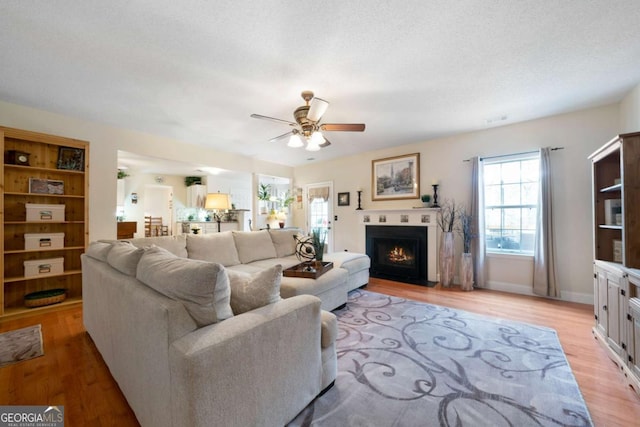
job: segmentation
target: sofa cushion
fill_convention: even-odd
[[[363,270],[368,270],[371,264],[370,259],[366,254],[345,251],[343,252],[337,252],[326,254],[323,258],[323,260],[333,262],[335,268],[345,268],[349,273],[351,275]]]
[[[189,313],[199,326],[205,326],[233,316],[230,305],[230,295],[229,278],[223,266],[216,263],[177,257],[163,248],[152,246],[145,249],[138,265],[136,277],[142,282],[155,290],[172,299],[182,302]]]
[[[228,271],[231,290],[231,300],[230,302],[234,315],[236,315],[258,308],[274,303],[280,300],[280,287],[282,275],[282,267],[277,265],[255,274],[250,274],[234,271]]]
[[[294,238],[300,234],[300,230],[296,229],[286,230],[280,230],[272,229],[268,231],[269,233],[276,251],[276,257],[281,258],[295,254],[297,240]]]
[[[252,231],[248,232],[240,231],[233,231],[233,235],[235,242],[239,258],[242,264],[247,264],[253,261],[277,257],[276,251],[268,230],[262,230],[260,231]]]
[[[86,251],[87,255],[93,258],[103,262],[107,262],[108,254],[112,247],[112,243],[100,242],[91,242],[89,246]]]
[[[321,310],[321,347],[326,348],[334,344],[336,341],[338,333],[337,319],[334,314],[325,310]]]
[[[135,247],[135,246],[128,242],[114,242],[107,255],[107,262],[114,268],[121,272],[130,276],[136,276],[136,269],[139,261],[144,251],[143,249]]]
[[[162,236],[142,238],[128,239],[127,240],[137,247],[142,248],[148,247],[154,245],[165,249],[178,257],[187,258],[186,239],[185,235],[180,235],[176,236]]]
[[[233,235],[231,231],[201,235],[188,235],[186,245],[189,258],[199,260],[219,263],[226,267],[240,264]]]

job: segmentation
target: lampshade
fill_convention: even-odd
[[[210,193],[206,195],[205,209],[216,210],[226,210],[231,209],[230,199],[229,194],[221,193]]]
[[[304,146],[302,140],[298,134],[292,134],[287,145],[289,147],[294,148],[298,148]]]
[[[306,149],[308,151],[318,151],[322,148],[320,146],[311,139],[310,139],[307,144]]]
[[[317,145],[320,145],[326,142],[326,141],[323,135],[320,131],[315,131],[311,136],[310,141]]]

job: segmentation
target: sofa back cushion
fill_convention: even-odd
[[[233,236],[230,230],[225,232],[201,235],[188,235],[186,242],[188,257],[192,259],[214,262],[224,265],[226,267],[240,264],[240,261]]]
[[[91,242],[89,246],[86,251],[87,255],[93,258],[106,263],[107,262],[108,254],[112,247],[112,243],[101,242],[95,241],[96,242]]]
[[[136,277],[143,283],[169,298],[182,302],[186,309],[200,327],[214,323],[233,316],[230,304],[230,294],[229,279],[225,269],[222,265],[215,263],[178,257],[163,248],[152,246],[145,249],[138,265]]]
[[[260,231],[251,231],[247,232],[243,231],[233,231],[233,235],[235,242],[240,262],[244,264],[263,259],[276,258],[277,254],[273,243],[268,231],[266,230],[262,230]]]
[[[143,249],[135,247],[135,246],[127,242],[114,242],[107,254],[107,261],[113,268],[127,275],[135,277],[138,263],[144,251]]]
[[[228,270],[231,290],[231,300],[230,302],[234,315],[236,315],[271,304],[281,300],[280,293],[280,289],[282,274],[282,265],[276,265],[260,272],[253,274]]]
[[[281,258],[295,254],[296,244],[297,242],[295,237],[302,234],[299,229],[289,229],[285,230],[271,229],[269,233],[276,251],[277,258]]]
[[[187,258],[186,237],[185,235],[179,235],[177,236],[162,236],[130,239],[127,240],[135,246],[141,248],[148,247],[154,245],[165,249],[178,257]]]

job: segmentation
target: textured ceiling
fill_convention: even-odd
[[[320,160],[486,128],[486,119],[507,115],[502,125],[615,102],[640,81],[640,4],[637,0],[439,1],[282,1],[59,0],[53,1],[0,1],[0,99],[76,117],[181,140],[287,165],[305,164],[310,156]],[[365,133],[326,133],[333,145],[316,153],[285,147],[285,141],[269,144],[268,139],[288,131],[288,126],[249,118],[251,112],[291,120],[293,109],[303,104],[300,92],[308,89],[332,103],[322,119],[326,122],[364,122],[367,126]]]

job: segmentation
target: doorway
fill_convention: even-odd
[[[309,231],[315,228],[319,228],[325,230],[327,236],[325,248],[327,252],[333,252],[333,232],[332,228],[333,208],[333,186],[332,182],[324,182],[322,183],[308,184],[306,188],[307,190],[307,227]]]
[[[157,185],[146,185],[144,195],[144,216],[158,217],[162,218],[162,225],[166,225],[168,228],[168,235],[174,235],[172,228],[173,221],[173,186]]]

